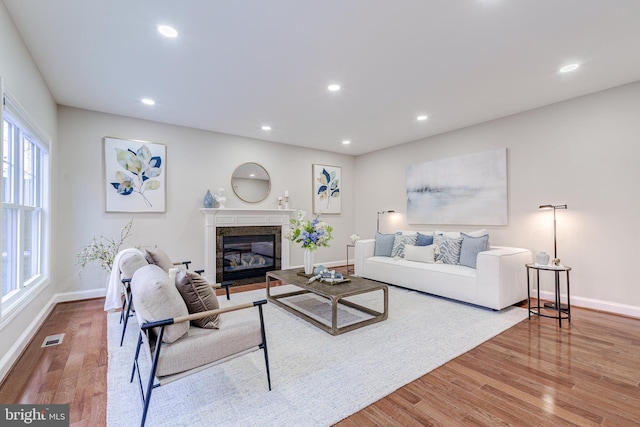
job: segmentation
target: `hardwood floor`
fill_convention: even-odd
[[[337,427],[372,426],[478,425],[629,426],[640,426],[640,319],[634,319],[572,307],[573,320],[570,325],[564,322],[561,330],[553,320],[534,317],[521,323],[338,423]],[[69,403],[71,426],[104,426],[106,417],[106,370],[107,366],[106,315],[102,310],[104,299],[58,304],[37,335],[0,387],[0,403]],[[63,332],[67,335],[61,345],[47,348],[39,348],[45,336]],[[263,288],[264,284],[240,287],[234,291]],[[411,355],[407,355],[407,363],[411,363]]]

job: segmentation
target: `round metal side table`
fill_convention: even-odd
[[[571,322],[570,299],[570,287],[569,272],[571,268],[567,266],[543,265],[531,263],[525,265],[527,269],[527,282],[528,304],[529,318],[531,318],[531,314],[544,317],[557,319],[560,327],[562,327],[562,320],[565,319]],[[550,271],[554,273],[555,279],[555,300],[551,303],[545,303],[542,307],[540,303],[540,289],[539,285],[540,277],[540,271]],[[531,303],[531,281],[530,279],[532,270],[535,274],[536,287],[538,294],[537,302],[536,306],[532,308]],[[566,304],[561,302],[560,281],[560,275],[564,272],[566,276]],[[548,314],[540,310],[552,311],[556,314]]]

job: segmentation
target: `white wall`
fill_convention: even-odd
[[[55,162],[57,130],[56,105],[46,85],[15,27],[2,2],[0,2],[0,75],[5,86],[28,113],[33,122],[52,140],[52,147],[51,158]],[[36,331],[42,316],[46,315],[47,308],[54,292],[55,277],[53,275],[51,284],[38,294],[32,302],[21,309],[10,318],[5,316],[0,322],[0,380],[26,344],[34,331]],[[55,256],[52,262],[55,263]]]
[[[635,268],[635,226],[640,215],[640,201],[638,187],[640,183],[640,82],[631,84],[500,119],[361,156],[356,159],[357,231],[362,237],[371,237],[375,232],[376,211],[394,209],[401,214],[385,215],[381,221],[387,232],[399,229],[478,229],[478,226],[455,227],[433,224],[410,226],[406,224],[405,169],[407,165],[508,147],[509,222],[507,226],[489,227],[491,244],[529,248],[535,253],[543,250],[553,255],[552,212],[537,210],[540,204],[568,204],[568,211],[557,211],[558,255],[564,264],[572,267],[571,278],[572,303],[593,308],[600,308],[640,316],[640,299]],[[548,282],[542,289],[551,289]]]
[[[312,163],[320,163],[342,167],[343,202],[341,215],[323,215],[324,219],[334,227],[334,238],[330,247],[317,250],[315,256],[316,262],[344,262],[346,245],[355,228],[355,202],[353,191],[355,184],[355,157],[228,135],[66,107],[59,107],[59,187],[56,193],[60,208],[56,228],[63,237],[55,242],[55,249],[61,256],[56,266],[61,291],[74,291],[103,288],[106,276],[96,268],[89,268],[80,272],[75,263],[76,253],[96,235],[118,236],[121,228],[130,218],[134,219],[132,239],[126,241],[127,245],[158,245],[174,260],[193,260],[193,268],[204,267],[204,217],[199,210],[207,189],[226,188],[227,208],[277,208],[277,197],[289,191],[291,208],[312,212]],[[105,213],[103,169],[102,140],[105,135],[167,144],[167,204],[166,213],[145,214]],[[235,168],[245,162],[255,162],[264,166],[272,178],[272,189],[265,201],[255,204],[248,204],[237,198],[231,188],[231,176]],[[296,244],[291,244],[291,265],[302,265],[302,251]]]

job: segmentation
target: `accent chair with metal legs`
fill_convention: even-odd
[[[130,283],[134,273],[141,267],[151,264],[155,264],[164,269],[166,267],[183,266],[187,270],[192,261],[171,262],[164,251],[157,249],[142,251],[128,249],[123,251],[122,255],[118,259],[118,267],[120,275],[121,291],[123,297],[120,321],[123,326],[121,337],[120,346],[122,346],[129,319],[132,315],[133,308]],[[214,290],[225,288],[226,299],[230,301],[230,294],[229,287],[232,285],[232,281],[227,281],[217,284],[210,284]],[[195,270],[196,273],[201,274],[205,270]]]
[[[176,286],[165,272],[156,265],[148,265],[137,270],[131,281],[133,303],[140,330],[130,382],[137,374],[138,382],[143,403],[141,426],[145,425],[153,389],[184,378],[210,367],[257,350],[263,349],[268,387],[271,391],[271,385],[265,328],[262,305],[267,304],[266,300],[229,306],[213,310],[189,314],[187,306]],[[142,349],[148,360],[150,368],[148,378],[144,379],[140,371],[139,358]],[[194,326],[190,322],[216,316],[218,320],[212,328],[202,328]]]

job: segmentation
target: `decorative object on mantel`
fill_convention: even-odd
[[[221,187],[220,187],[217,192],[216,197],[215,195],[215,200],[218,204],[217,208],[221,209],[225,209],[225,206],[227,199],[225,195],[225,189]]]
[[[76,255],[76,264],[83,268],[90,262],[98,262],[101,268],[110,274],[112,268],[114,259],[119,252],[121,247],[124,242],[131,234],[133,218],[121,229],[119,241],[113,238],[108,238],[103,235],[93,237],[91,243],[83,247],[80,252]]]
[[[289,208],[289,194],[288,190],[285,190],[284,201],[284,209],[288,210]]]
[[[539,252],[536,256],[536,260],[538,265],[548,265],[550,258],[549,254],[548,254],[545,252]]]
[[[313,164],[313,211],[317,214],[340,214],[341,212],[341,167]]]
[[[508,225],[507,195],[507,148],[500,149],[451,158],[410,165],[406,167],[406,184],[407,220],[409,224]]]
[[[334,229],[324,221],[320,221],[319,216],[315,217],[311,220],[306,219],[306,212],[299,210],[297,217],[290,220],[290,229],[286,232],[284,237],[289,240],[296,243],[302,243],[302,247],[304,251],[304,270],[306,274],[313,274],[313,251],[319,247],[329,247],[329,242],[332,237],[331,233]]]
[[[280,196],[278,196],[278,208],[280,211],[283,207],[282,206],[282,197]]]
[[[210,191],[211,190],[207,190],[203,200],[203,207],[206,208],[213,208],[214,204],[214,200],[213,196]]]
[[[379,231],[380,229],[379,225],[380,223],[380,215],[382,215],[388,213],[395,213],[395,210],[383,210],[385,211],[381,211],[377,212],[377,226],[376,230]]]

